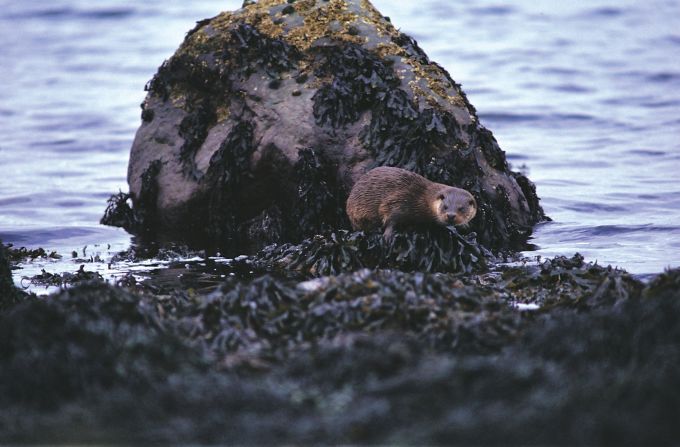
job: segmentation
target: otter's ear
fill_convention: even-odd
[[[445,196],[442,194],[440,194],[437,198],[437,199],[442,200],[444,200]]]

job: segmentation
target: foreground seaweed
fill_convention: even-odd
[[[46,299],[29,297],[0,309],[0,442],[134,442],[365,443],[576,443],[621,444],[676,443],[680,438],[675,416],[680,408],[680,314],[680,270],[665,272],[646,287],[622,271],[590,264],[575,256],[463,275],[366,270],[303,281],[263,275],[251,280],[232,277],[207,295],[184,288],[153,294],[128,291],[99,282],[81,284]],[[527,312],[514,307],[517,302],[545,304],[540,310]]]

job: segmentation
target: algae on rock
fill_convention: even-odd
[[[513,248],[526,239],[534,224],[545,218],[532,184],[525,176],[510,170],[504,154],[489,131],[482,126],[461,88],[442,67],[430,60],[413,39],[400,32],[366,0],[266,0],[246,3],[242,9],[198,22],[174,55],[165,62],[149,83],[140,126],[131,151],[128,178],[135,216],[133,230],[152,228],[148,233],[163,240],[178,240],[235,254],[258,251],[266,243],[295,243],[326,230],[349,229],[343,205],[354,182],[369,168],[381,165],[397,166],[420,173],[431,180],[464,188],[474,194],[480,209],[471,226],[480,244],[491,249]],[[318,169],[297,169],[314,162]],[[125,224],[125,219],[111,219],[107,222]]]

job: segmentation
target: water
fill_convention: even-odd
[[[567,2],[556,0],[525,2],[452,2],[443,0],[373,1],[402,30],[414,36],[432,59],[442,64],[463,87],[479,113],[482,123],[492,130],[514,167],[525,171],[536,184],[545,210],[555,221],[538,226],[531,242],[540,248],[527,255],[570,255],[578,251],[591,261],[619,266],[639,275],[658,273],[668,266],[680,266],[680,30],[680,3],[673,0]],[[18,246],[41,247],[68,255],[105,257],[128,246],[131,239],[124,231],[98,225],[109,194],[127,189],[126,171],[129,148],[140,121],[139,106],[145,95],[143,87],[166,57],[170,56],[196,21],[240,6],[241,0],[178,2],[115,0],[40,0],[32,2],[0,1],[0,167],[0,239]],[[46,268],[52,271],[76,270],[71,260],[55,264],[43,260],[16,273],[18,277]],[[108,270],[104,263],[95,269]]]

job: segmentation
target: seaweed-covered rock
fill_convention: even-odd
[[[13,282],[9,260],[6,254],[5,247],[0,239],[0,312],[7,308],[12,307],[18,300],[18,294]]]
[[[605,267],[596,264],[584,262],[583,256],[577,253],[571,258],[560,256],[553,259],[546,259],[537,266],[507,267],[502,273],[503,287],[509,291],[518,302],[541,304],[545,309],[553,307],[589,309],[596,307],[607,307],[640,295],[642,287],[639,281],[626,272],[609,266]]]
[[[477,275],[432,274],[369,270],[300,282],[264,276],[252,281],[229,279],[207,296],[188,291],[164,295],[136,294],[98,282],[80,285],[44,299],[31,297],[0,315],[0,443],[113,443],[364,444],[520,444],[677,445],[680,438],[677,416],[680,405],[680,270],[667,271],[645,286],[621,272],[583,262],[579,256]],[[550,305],[530,313],[509,305],[527,293]],[[507,286],[524,281],[522,292]]]
[[[473,235],[462,236],[452,227],[433,226],[419,231],[397,233],[392,240],[386,242],[381,234],[368,234],[343,230],[332,232],[307,239],[300,244],[285,244],[281,246],[272,245],[261,251],[255,258],[258,263],[266,269],[281,269],[299,272],[303,275],[314,276],[334,275],[363,268],[391,268],[407,271],[465,273],[483,270],[491,256],[489,252],[478,245]]]
[[[172,303],[184,334],[204,341],[212,352],[222,355],[246,352],[285,357],[291,348],[356,333],[377,333],[395,331],[408,336],[416,336],[430,349],[460,353],[482,353],[495,352],[515,339],[523,323],[520,313],[509,305],[504,295],[491,288],[466,285],[459,279],[449,275],[364,270],[353,273],[301,282],[282,281],[267,275],[249,282],[230,281],[204,299],[186,298]]]
[[[112,387],[123,384],[128,387],[143,388],[154,382],[182,369],[185,362],[196,367],[201,364],[200,356],[189,347],[165,331],[155,306],[146,300],[98,281],[78,286],[45,300],[33,298],[17,305],[0,318],[0,401],[4,407],[7,402],[18,401],[29,407],[51,408],[69,399],[103,387]]]
[[[343,205],[354,182],[367,170],[378,165],[396,166],[417,172],[434,181],[471,190],[480,208],[472,226],[482,244],[492,248],[508,247],[525,238],[535,223],[544,218],[533,185],[526,177],[510,170],[504,154],[489,131],[480,125],[475,111],[460,87],[443,68],[429,59],[412,38],[401,33],[366,0],[262,0],[246,3],[242,9],[199,22],[173,56],[163,64],[149,84],[140,126],[131,150],[128,177],[134,212],[128,210],[127,195],[116,196],[104,222],[122,225],[154,237],[182,239],[232,252],[261,249],[263,236],[266,242],[295,242],[326,229],[349,228]],[[126,209],[116,212],[116,203]]]

